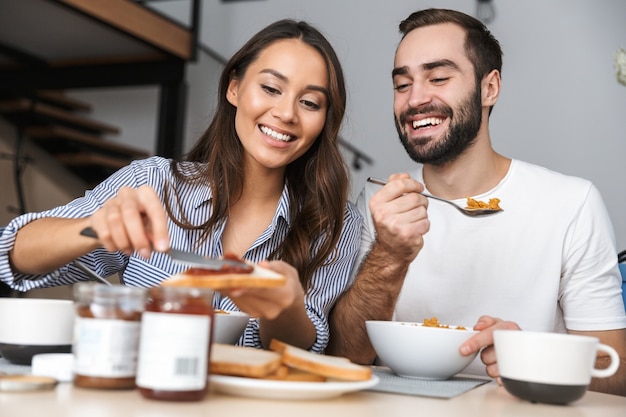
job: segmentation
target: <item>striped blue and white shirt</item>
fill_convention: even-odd
[[[70,264],[44,275],[15,274],[8,263],[8,253],[13,247],[17,231],[31,221],[45,217],[80,218],[90,216],[109,199],[115,196],[120,188],[126,186],[135,188],[145,185],[152,186],[162,199],[165,182],[172,184],[183,198],[180,209],[192,224],[202,224],[210,216],[212,193],[209,186],[196,184],[185,184],[176,180],[170,169],[170,160],[159,157],[151,157],[144,160],[135,161],[120,170],[81,197],[65,205],[44,212],[24,214],[14,219],[0,231],[0,280],[19,291],[26,291],[35,288],[69,285],[79,281],[87,281],[88,277]],[[310,351],[322,353],[328,342],[329,335],[328,314],[337,298],[349,285],[351,272],[360,244],[362,217],[354,205],[348,201],[345,211],[343,229],[340,239],[330,261],[314,272],[310,287],[305,295],[305,303],[308,315],[317,329],[317,338]],[[185,266],[172,262],[168,255],[154,252],[148,261],[135,254],[128,256],[120,252],[108,252],[103,249],[97,249],[78,259],[104,277],[118,273],[123,284],[145,288],[156,286],[164,279],[183,270]],[[286,237],[290,226],[289,197],[285,187],[271,223],[248,249],[243,258],[255,263],[266,259]],[[222,237],[225,222],[221,223],[213,235],[199,248],[192,247],[199,239],[200,231],[183,230],[169,218],[168,228],[172,247],[195,252],[209,257],[219,257],[223,256]],[[251,320],[238,344],[261,347],[258,320]],[[239,310],[230,299],[217,293],[214,300],[214,308],[232,311]],[[181,212],[174,212],[179,219]]]

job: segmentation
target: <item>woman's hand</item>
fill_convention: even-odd
[[[474,327],[479,333],[473,336],[460,346],[460,353],[465,356],[472,354],[482,349],[480,355],[481,361],[485,364],[487,373],[490,377],[498,379],[498,383],[502,383],[499,378],[499,373],[494,345],[493,331],[502,329],[509,330],[521,330],[519,326],[515,323],[510,321],[505,321],[501,319],[488,316],[481,316]]]
[[[153,249],[159,251],[167,251],[169,247],[169,237],[167,227],[167,215],[160,199],[154,189],[149,186],[143,186],[138,188],[122,187],[114,198],[110,199],[90,217],[91,226],[97,234],[101,244],[109,251],[121,251],[129,256],[136,250],[143,258],[149,258]]]
[[[244,311],[252,317],[256,317],[264,319],[273,320],[280,316],[285,309],[304,307],[304,292],[299,280],[298,272],[290,265],[281,261],[264,261],[259,263],[259,266],[270,269],[287,277],[285,284],[279,287],[261,288],[239,288],[221,291],[222,294],[227,296],[238,306],[240,310]]]
[[[227,296],[243,311],[260,320],[260,334],[263,345],[267,347],[273,338],[302,348],[307,349],[314,343],[316,336],[316,330],[306,311],[304,300],[304,291],[300,282],[297,270],[290,265],[282,261],[263,261],[258,265],[284,275],[287,279],[285,284],[279,287],[265,288],[244,288],[221,291],[222,294]]]

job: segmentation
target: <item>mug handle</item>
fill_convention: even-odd
[[[616,350],[610,346],[600,343],[597,347],[597,351],[602,351],[608,353],[611,359],[610,365],[606,369],[601,369],[593,368],[591,372],[591,377],[604,378],[609,377],[616,373],[619,367],[620,363],[620,359],[618,354]]]

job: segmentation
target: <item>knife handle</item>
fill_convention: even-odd
[[[82,229],[80,233],[80,235],[93,238],[98,239],[98,236],[96,232],[90,227],[85,227],[87,228]]]

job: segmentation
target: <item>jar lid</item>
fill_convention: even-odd
[[[73,354],[69,353],[47,353],[43,354],[33,355],[31,368],[32,368],[31,374],[35,376],[42,376],[51,377],[60,382],[71,382],[73,379]]]
[[[0,392],[32,391],[47,390],[52,389],[57,385],[58,381],[52,377],[40,376],[18,374],[16,375],[0,375]]]
[[[99,304],[103,306],[120,306],[124,309],[129,310],[137,310],[142,311],[144,307],[147,296],[147,289],[140,287],[134,287],[122,285],[115,285],[107,286],[92,282],[76,283],[73,288],[74,300],[80,305],[87,305],[93,303]]]

